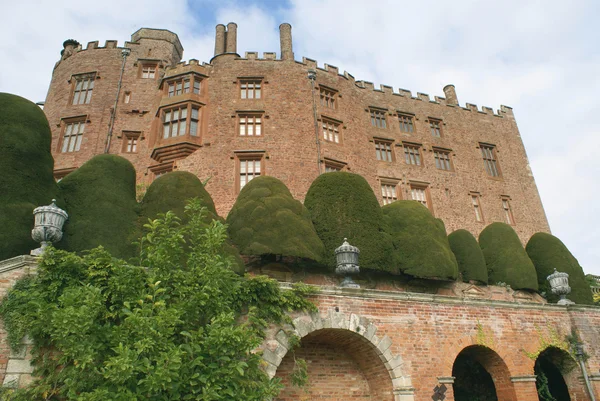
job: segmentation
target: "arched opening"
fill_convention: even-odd
[[[276,377],[280,378],[285,387],[276,400],[281,401],[319,400],[324,401],[344,401],[348,400],[365,401],[390,401],[394,399],[391,375],[376,351],[374,344],[355,332],[345,329],[334,329],[328,328],[311,332],[302,338],[300,347],[293,352],[288,352],[283,359],[277,370]],[[302,358],[307,362],[308,380],[308,386],[301,388],[293,386],[290,379],[290,374],[294,366],[294,359]]]
[[[464,348],[457,356],[453,365],[452,374],[455,378],[453,386],[454,397],[455,401],[516,401],[516,396],[514,388],[510,378],[510,374],[506,365],[500,356],[494,351],[484,346],[475,345]]]
[[[575,369],[577,365],[575,360],[564,350],[553,347],[550,347],[541,352],[535,362],[534,371],[536,378],[536,385],[538,392],[539,401],[570,401],[569,388],[566,381],[576,380],[576,373]]]

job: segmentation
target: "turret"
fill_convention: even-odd
[[[444,86],[443,90],[445,94],[446,99],[446,103],[452,105],[458,105],[458,101],[455,89],[455,86],[451,84]]]
[[[171,66],[177,64],[183,58],[183,48],[177,34],[165,29],[142,28],[131,35],[131,42],[143,45],[142,47],[147,48],[145,57],[152,58],[158,57],[159,58],[168,60]],[[173,45],[169,48],[165,48],[165,41]],[[167,50],[168,55],[166,58],[163,50]]]

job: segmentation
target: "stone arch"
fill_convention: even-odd
[[[352,350],[358,346],[378,360],[378,363],[368,369],[367,376],[385,376],[386,383],[377,383],[389,388],[390,400],[397,401],[414,401],[414,389],[409,375],[405,372],[406,366],[399,355],[394,355],[391,350],[392,340],[386,335],[377,335],[378,328],[365,317],[354,314],[346,314],[330,308],[323,318],[319,313],[299,316],[293,320],[293,329],[287,333],[283,330],[278,330],[271,340],[267,340],[263,355],[266,365],[265,369],[269,376],[273,378],[289,350],[289,336],[296,335],[304,341],[321,340],[348,345],[344,349]]]
[[[552,373],[556,377],[549,377],[549,384],[553,394],[563,392],[562,386],[565,386],[565,391],[569,395],[561,394],[560,399],[585,399],[587,396],[585,388],[579,379],[580,374],[577,363],[570,353],[563,349],[552,346],[548,346],[536,357],[533,374],[537,375],[539,384],[540,369],[547,375]]]
[[[461,358],[468,358],[475,361],[484,368],[491,378],[493,382],[498,400],[507,401],[517,401],[516,392],[513,384],[511,380],[511,375],[507,365],[497,352],[487,346],[474,344],[464,348],[456,355],[455,364]],[[457,377],[454,383],[455,388],[460,384]],[[453,375],[455,373],[453,369]]]

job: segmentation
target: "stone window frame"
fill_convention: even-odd
[[[502,179],[502,173],[498,159],[497,153],[498,153],[497,147],[495,144],[480,142],[477,147],[480,149],[480,154],[482,158],[484,166],[484,169],[488,178],[500,180]]]
[[[71,85],[71,90],[69,98],[69,105],[74,106],[87,105],[91,103],[91,99],[93,95],[93,91],[95,86],[95,81],[100,78],[96,71],[74,74],[73,74],[68,81]],[[81,81],[81,87],[78,85]],[[84,83],[86,84],[84,89]],[[84,94],[82,98],[82,93]]]
[[[436,169],[443,171],[451,172],[455,171],[453,161],[452,154],[452,150],[450,149],[438,147],[432,147],[432,152],[433,152]],[[441,158],[440,155],[446,156],[446,158]]]
[[[235,116],[236,118],[236,130],[237,136],[242,137],[260,137],[264,136],[265,130],[265,122],[266,118],[264,110],[248,110],[246,111],[237,111]],[[252,134],[248,134],[248,128],[253,126]],[[249,118],[252,118],[252,124],[249,124]],[[247,121],[241,121],[244,117]],[[258,135],[256,129],[258,126]],[[246,128],[243,130],[244,126]],[[257,122],[257,118],[259,121]]]
[[[408,184],[409,195],[411,200],[417,201],[427,207],[430,211],[433,216],[434,213],[433,205],[432,201],[430,187],[430,183],[426,182],[418,181],[414,181],[410,180]],[[424,199],[415,199],[415,195],[419,190],[419,194],[423,194]],[[417,198],[421,198],[419,195]]]
[[[476,222],[481,223],[485,223],[485,216],[484,216],[482,204],[481,199],[481,193],[474,191],[470,191],[469,195],[471,202],[475,215]]]
[[[144,62],[140,63],[140,70],[139,77],[143,79],[149,79],[156,80],[158,76],[159,63],[157,62]]]
[[[328,109],[335,110],[338,108],[339,91],[333,88],[321,84],[320,83],[318,87],[319,93],[319,104],[323,107]]]
[[[405,142],[403,140],[402,144],[405,164],[408,165],[418,167],[424,167],[423,152],[423,147],[421,143]],[[416,153],[409,151],[411,150],[416,150]]]
[[[236,193],[239,193],[245,185],[258,176],[266,175],[265,172],[266,151],[262,150],[250,150],[246,151],[234,151],[235,165],[235,185]],[[252,171],[252,178],[248,179],[247,162],[249,161],[258,162],[259,174],[254,174],[256,171]],[[242,167],[246,164],[246,169],[245,173],[246,178],[244,183],[242,186]],[[253,170],[254,170],[257,164],[253,164]]]
[[[321,139],[328,143],[339,144],[343,144],[343,139],[342,130],[344,127],[342,121],[326,116],[322,115],[317,119],[319,123],[322,136]]]
[[[190,72],[169,77],[164,79],[163,90],[165,95],[169,98],[189,94],[202,95],[204,77],[196,73]]]
[[[125,104],[129,104],[131,100],[131,91],[124,91],[123,99],[123,103]]]
[[[516,223],[513,212],[511,203],[512,199],[510,196],[506,195],[501,195],[500,197],[506,223],[512,226],[516,226]]]
[[[404,133],[412,134],[416,132],[416,126],[415,121],[416,119],[414,114],[406,112],[397,111],[398,122],[400,131]]]
[[[196,102],[183,102],[179,103],[173,104],[161,108],[159,111],[160,124],[159,137],[161,141],[165,141],[175,138],[189,137],[197,138],[201,136],[201,127],[204,110],[203,104]],[[184,108],[186,109],[185,125],[184,132],[176,135],[171,135],[171,131],[175,120],[171,120],[168,122],[170,127],[169,132],[169,136],[165,137],[165,127],[167,123],[165,120],[167,117],[167,113],[177,110],[181,113]],[[177,124],[177,130],[181,130],[180,122],[183,120],[178,113]],[[194,119],[193,110],[198,110],[197,114],[197,118]],[[192,126],[196,125],[195,133],[192,133]]]
[[[321,161],[324,167],[324,172],[331,172],[344,171],[348,169],[348,165],[347,162],[342,161],[326,157],[324,157]]]
[[[377,137],[373,137],[373,141],[375,146],[376,154],[376,158],[378,161],[382,161],[390,163],[396,160],[394,149],[394,140],[392,139]]]
[[[264,89],[266,81],[265,82],[264,77],[260,77],[239,77],[237,80],[237,87],[238,95],[239,99],[244,100],[262,100],[265,96]],[[248,85],[252,85],[251,87]]]
[[[379,177],[381,197],[382,197],[382,205],[386,205],[402,199],[400,185],[401,180],[396,178]]]
[[[148,170],[152,172],[153,174],[153,179],[157,179],[158,178],[162,175],[173,171],[174,170],[174,166],[173,161],[163,163],[159,164],[148,167]]]
[[[440,118],[429,117],[428,116],[427,121],[429,125],[431,136],[435,138],[442,138],[444,135],[443,125],[445,125],[442,119]]]
[[[371,126],[380,129],[388,129],[387,118],[387,113],[388,113],[387,109],[373,106],[370,106],[368,109],[370,117]]]
[[[122,136],[122,153],[134,154],[138,153],[138,149],[139,143],[142,138],[141,131],[123,131]]]
[[[59,139],[57,145],[57,153],[74,153],[80,151],[86,127],[90,121],[89,121],[87,113],[86,115],[73,116],[69,117],[61,118],[59,125],[60,129]],[[81,126],[81,132],[74,135],[72,131],[73,127],[76,123],[78,130]],[[74,142],[71,142],[73,137],[76,137]],[[65,142],[68,133],[68,142]],[[67,149],[72,148],[72,151]],[[64,149],[66,145],[67,150]],[[71,143],[74,145],[71,147]]]
[[[70,168],[65,168],[57,169],[53,171],[53,176],[54,178],[57,183],[69,174],[77,169],[77,167],[68,167]]]

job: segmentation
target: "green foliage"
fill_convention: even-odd
[[[185,213],[186,202],[191,199],[197,199],[206,209],[203,222],[207,227],[214,220],[225,221],[218,216],[212,198],[196,175],[186,172],[171,172],[161,176],[152,182],[152,183],[147,189],[140,205],[140,218],[138,224],[140,228],[150,220],[154,220],[161,214],[171,211],[186,224],[188,218]],[[244,263],[237,249],[232,244],[228,238],[222,246],[224,252],[234,258],[235,262],[232,266],[236,272],[243,274],[245,268]]]
[[[286,186],[279,180],[273,177],[261,176],[254,179],[244,186],[227,218],[228,230],[233,242],[238,246],[242,254],[249,255],[279,255],[311,259],[317,261],[321,260],[324,250],[323,244],[317,235],[308,211],[300,202],[294,199]]]
[[[416,277],[424,278],[449,279],[453,280],[457,278],[458,270],[456,259],[450,248],[444,225],[442,221],[433,217],[426,207],[415,201],[404,200],[394,202],[383,207],[382,209],[386,224],[385,226],[392,239],[394,248],[393,272],[399,272]]]
[[[384,231],[383,214],[374,193],[365,179],[358,175],[345,172],[333,172],[320,175],[311,185],[306,195],[305,204],[311,215],[312,220],[317,233],[324,245],[325,253],[323,260],[326,265],[333,268],[335,264],[334,250],[343,243],[344,238],[348,238],[349,242],[360,249],[360,264],[361,268],[385,271],[392,271],[391,258],[393,248],[390,236]]]
[[[154,400],[187,400],[220,401],[240,400],[261,401],[275,397],[281,386],[277,380],[270,380],[261,368],[263,362],[259,353],[253,352],[263,341],[266,325],[292,322],[286,312],[299,309],[315,311],[315,306],[305,298],[312,292],[309,286],[299,286],[282,292],[276,282],[263,276],[241,277],[231,270],[231,259],[221,252],[221,245],[226,237],[226,227],[214,219],[209,226],[204,225],[205,211],[197,200],[188,206],[188,222],[183,226],[171,211],[148,224],[148,232],[141,242],[140,267],[115,258],[102,248],[96,248],[83,256],[50,248],[43,257],[36,275],[19,282],[0,305],[0,314],[4,320],[13,347],[26,332],[32,337],[35,373],[40,379],[8,396],[10,401],[114,400],[119,401]]]
[[[485,259],[488,272],[488,283],[493,284],[500,282],[505,283],[515,290],[529,290],[538,291],[537,277],[535,272],[535,268],[524,249],[517,235],[510,225],[504,223],[496,222],[487,226],[480,234],[479,239],[479,243]]]
[[[68,212],[69,218],[65,225],[63,239],[56,245],[63,249],[77,252],[91,249],[101,245],[114,256],[121,257],[131,257],[135,251],[134,240],[137,236],[136,230],[137,214],[136,189],[135,185],[136,175],[135,170],[129,161],[119,156],[106,154],[95,156],[59,182],[59,191],[64,203],[60,206]]]
[[[475,237],[469,231],[462,229],[455,231],[448,236],[449,245],[457,260],[459,271],[464,282],[475,281],[487,284],[488,280],[487,268],[483,254]]]
[[[54,162],[51,153],[51,134],[48,122],[40,107],[21,97],[6,93],[0,93],[0,172],[0,243],[0,260],[23,254],[29,254],[30,250],[40,246],[30,238],[34,220],[32,212],[35,207],[50,204],[52,199],[56,197],[57,190],[53,175]]]
[[[569,274],[569,284],[571,288],[571,292],[568,296],[569,299],[578,304],[593,304],[593,298],[590,286],[586,279],[582,268],[576,259],[562,242],[556,237],[550,234],[539,232],[532,236],[526,246],[526,250],[529,257],[535,266],[540,292],[545,292],[547,299],[551,302],[557,302],[559,297],[551,293],[549,284],[547,277],[554,272],[555,269],[560,272],[564,272]]]
[[[498,400],[494,383],[492,378],[486,370],[476,359],[469,355],[459,354],[455,361],[452,372],[452,375],[455,379],[453,386],[454,396],[455,401],[496,401]]]

